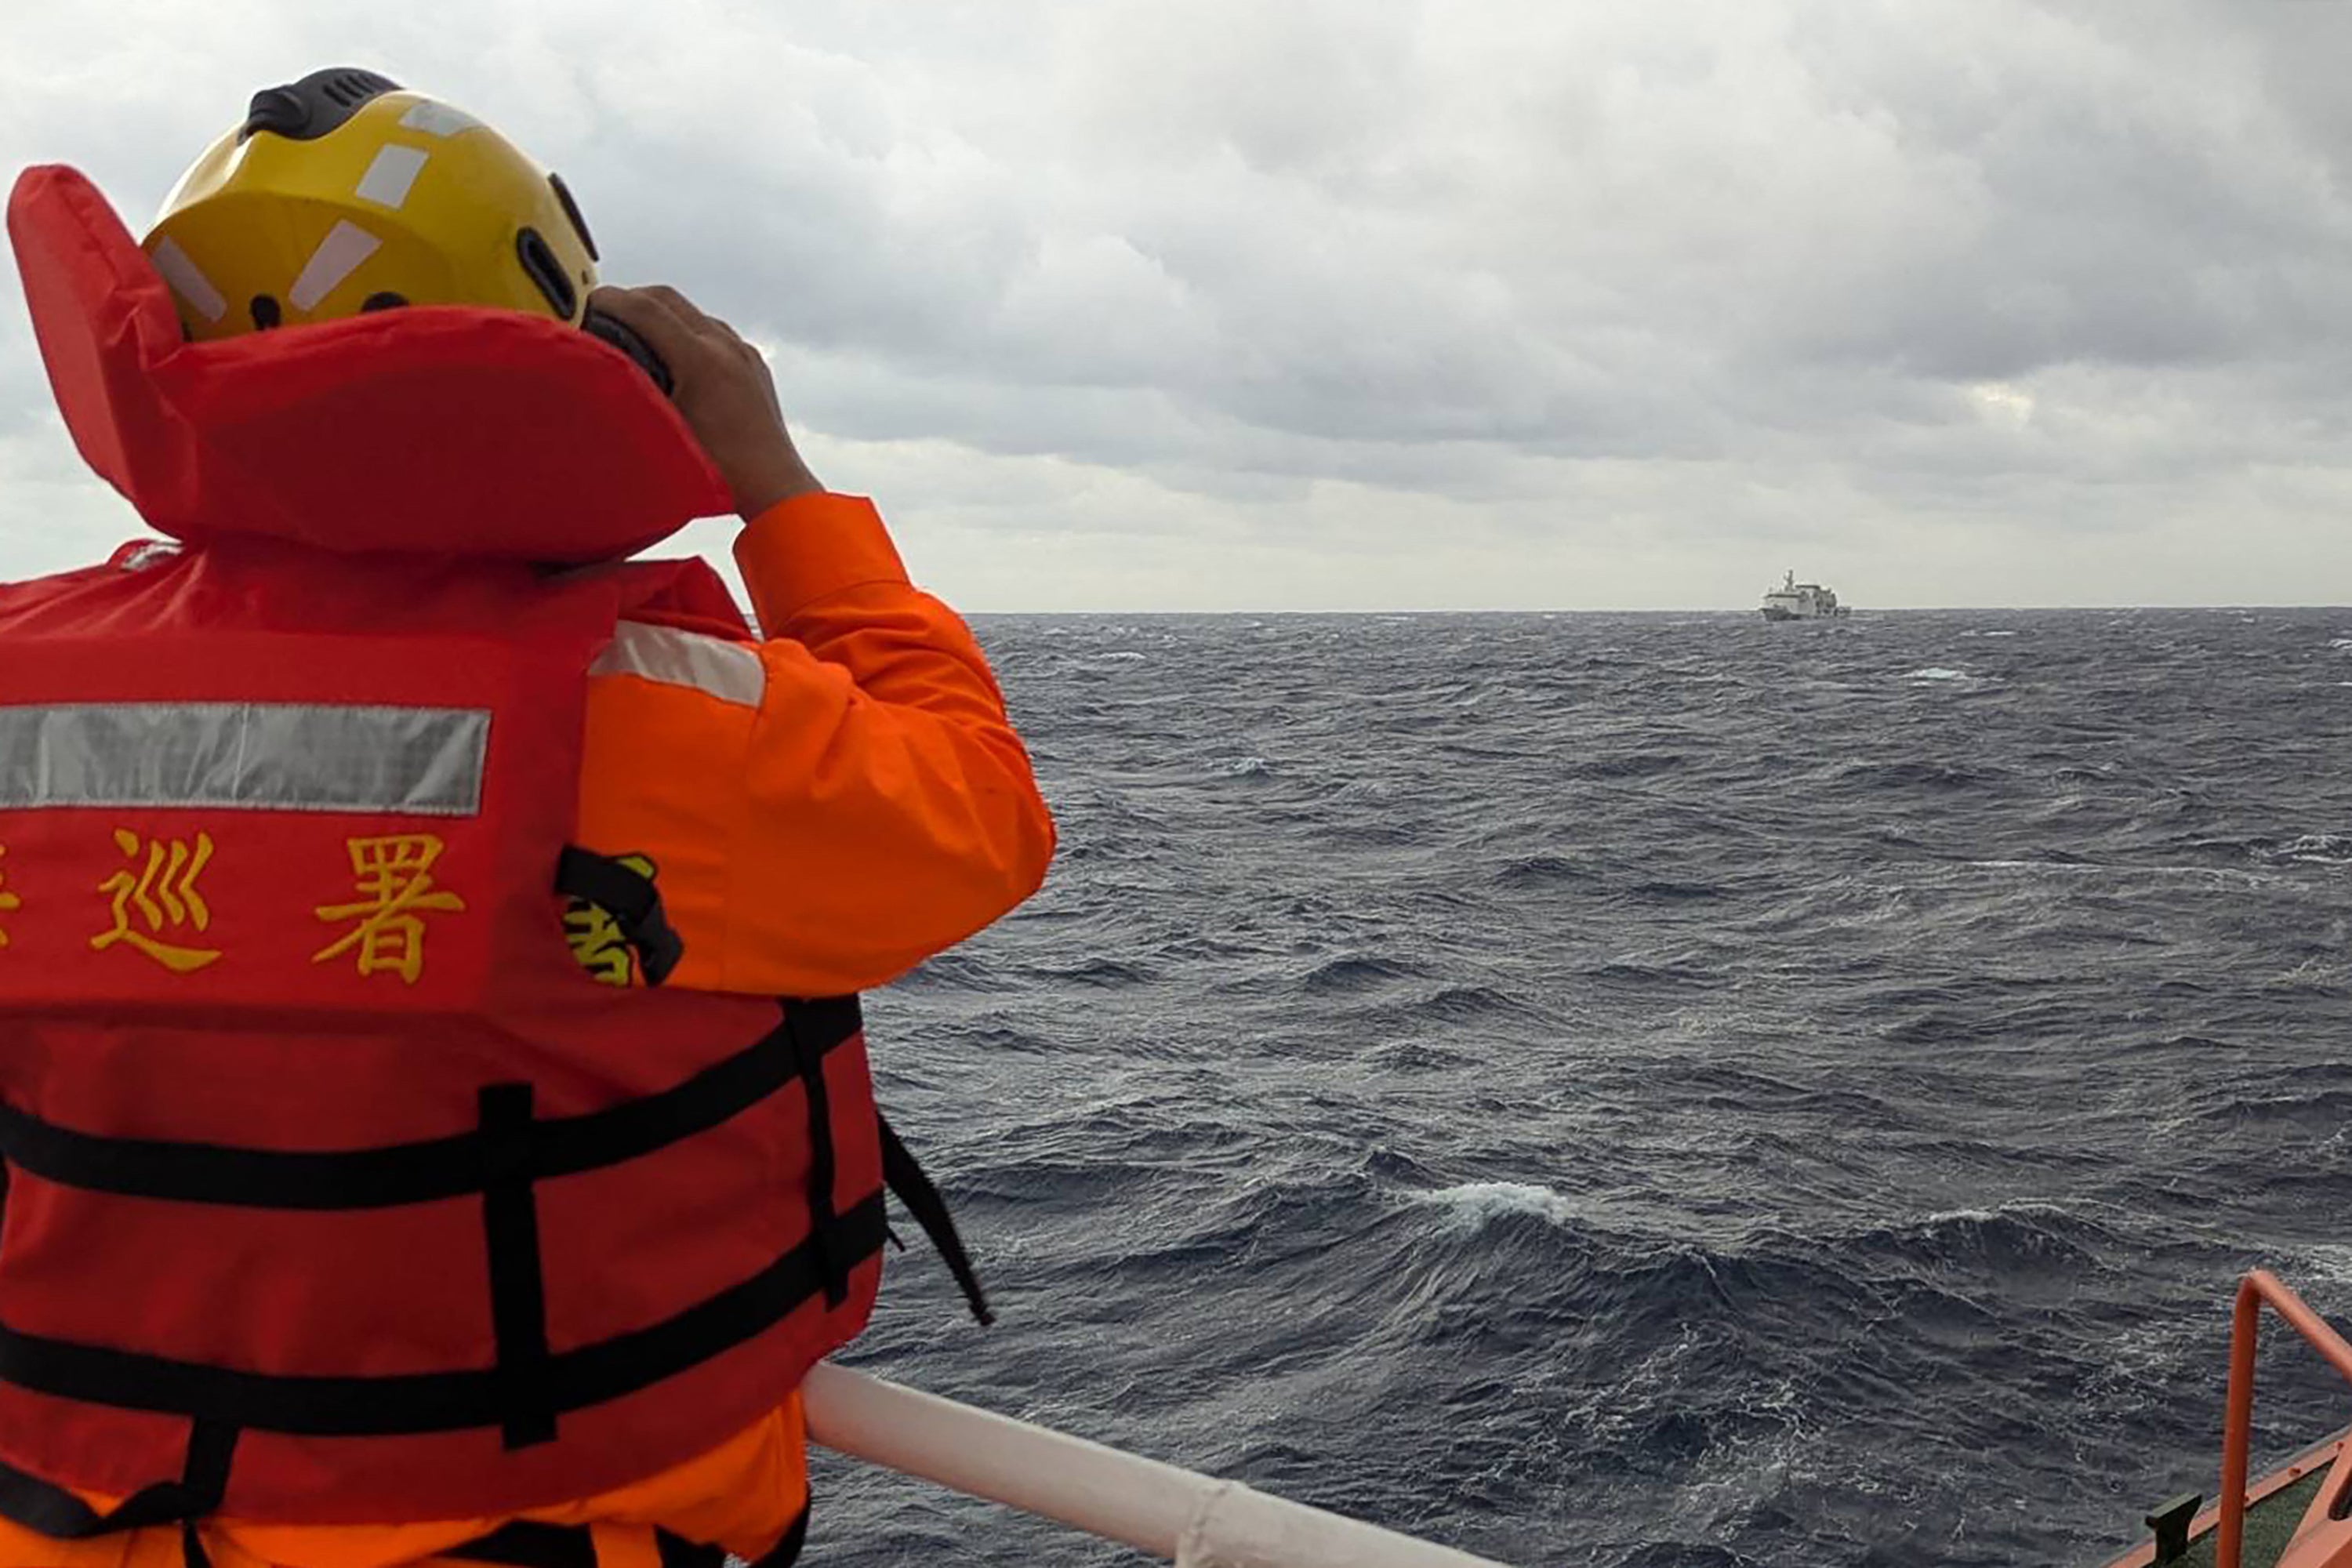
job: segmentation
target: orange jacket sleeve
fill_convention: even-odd
[[[787,500],[749,524],[735,551],[768,640],[752,650],[719,649],[759,668],[703,687],[633,674],[604,674],[591,682],[580,837],[591,849],[651,858],[666,910],[687,944],[671,985],[772,995],[826,995],[875,987],[992,922],[1038,889],[1054,848],[1054,828],[996,684],[971,632],[948,606],[912,587],[874,508],[865,500],[821,493]]]

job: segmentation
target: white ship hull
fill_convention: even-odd
[[[1786,574],[1782,586],[1765,595],[1759,614],[1769,622],[1843,618],[1851,614],[1850,608],[1841,605],[1835,592],[1819,584],[1796,584],[1792,570]]]

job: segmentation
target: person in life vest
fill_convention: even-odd
[[[986,1314],[945,1211],[874,1107],[856,996],[991,923],[1040,885],[1054,831],[982,652],[952,612],[913,588],[871,504],[823,490],[795,451],[760,355],[671,289],[597,288],[594,243],[572,194],[478,120],[362,70],[330,70],[271,91],[189,172],[142,246],[73,170],[28,170],[10,197],[9,229],[51,386],[79,450],[163,534],[92,568],[0,588],[0,1567],[376,1568],[436,1559],[576,1568],[715,1568],[727,1554],[780,1565],[796,1552],[807,1504],[798,1382],[863,1325],[880,1272],[885,1185],[899,1194]],[[690,518],[732,510],[759,635],[700,562],[631,559]]]

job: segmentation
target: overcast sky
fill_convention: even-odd
[[[0,157],[85,168],[141,233],[178,171],[265,86],[328,64],[364,64],[492,120],[578,192],[616,282],[672,281],[764,343],[809,458],[830,485],[878,499],[919,579],[967,610],[1750,606],[1786,566],[1873,605],[2352,602],[2352,8],[2332,0],[976,0],[971,4],[587,0],[363,5],[334,0],[111,0],[87,7],[12,5],[0,26]],[[137,531],[125,507],[81,468],[52,411],[11,268],[0,316],[0,577],[79,564]]]

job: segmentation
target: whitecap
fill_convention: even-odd
[[[1986,1225],[2007,1219],[2069,1221],[2079,1217],[2074,1211],[2059,1202],[2035,1199],[2015,1199],[1997,1204],[1989,1208],[1965,1207],[1930,1212],[1922,1223],[1930,1226],[1958,1224]]]
[[[2341,864],[2352,858],[2352,839],[2339,835],[2323,833],[2302,835],[2281,846],[2258,847],[2254,852],[2257,858],[2267,860],[2290,859],[2310,863]]]
[[[1102,662],[1144,662],[1150,656],[1139,651],[1124,650],[1109,652],[1100,656]]]
[[[1965,671],[1943,667],[1927,667],[1909,672],[1906,679],[1916,681],[1941,681],[1969,679]]]
[[[1507,1215],[1529,1215],[1558,1226],[1567,1224],[1575,1213],[1571,1201],[1558,1192],[1538,1184],[1509,1182],[1475,1182],[1410,1194],[1413,1201],[1447,1209],[1458,1223],[1473,1228]]]
[[[1225,771],[1230,774],[1239,776],[1259,776],[1272,773],[1272,765],[1266,759],[1256,756],[1245,756],[1227,763]]]
[[[2305,1294],[2316,1297],[2336,1295],[2352,1288],[2352,1247],[2342,1243],[2312,1243],[2295,1250],[2295,1261],[2289,1276],[2301,1283]]]

